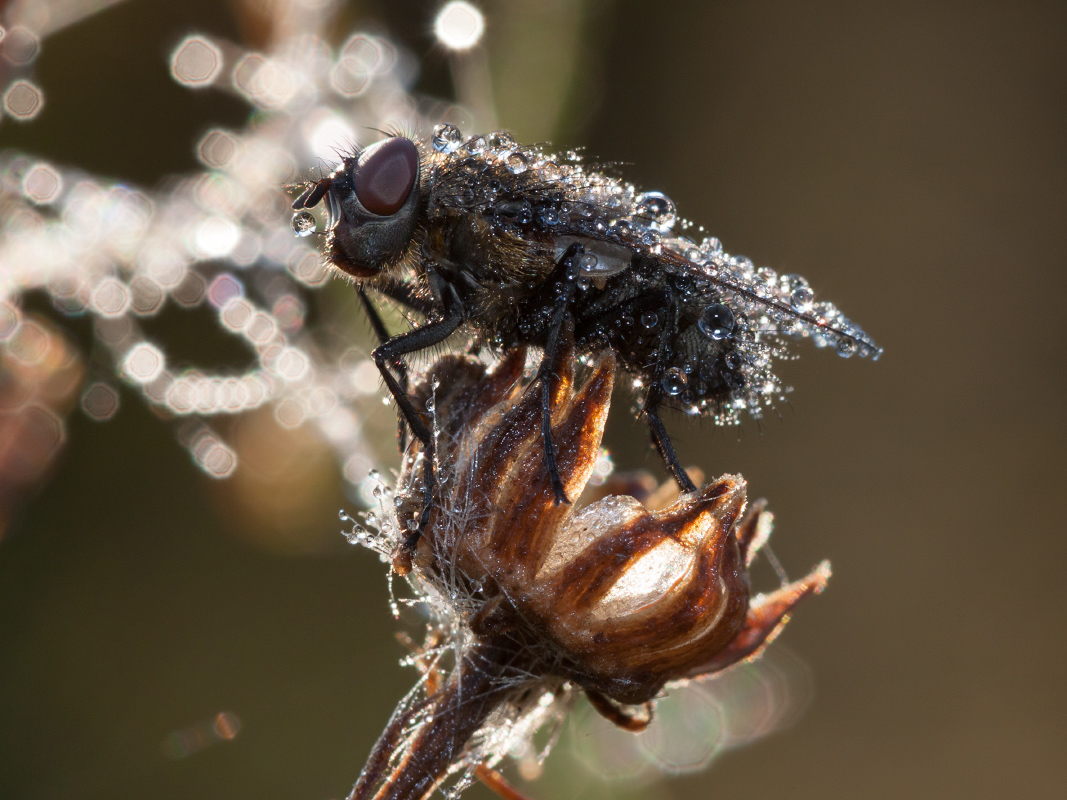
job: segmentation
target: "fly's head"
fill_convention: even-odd
[[[409,138],[399,136],[383,140],[344,160],[332,174],[313,184],[299,196],[293,205],[298,216],[325,200],[328,218],[330,260],[340,269],[358,279],[372,279],[400,262],[408,251],[418,228],[420,200],[420,154],[417,145]]]

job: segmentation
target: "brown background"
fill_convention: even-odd
[[[797,390],[782,417],[734,434],[674,421],[682,459],[714,473],[740,470],[777,513],[776,552],[794,575],[827,556],[836,570],[828,591],[802,608],[781,641],[810,664],[818,694],[809,712],[791,729],[719,760],[709,771],[648,788],[655,797],[1061,797],[1067,795],[1064,579],[1067,542],[1058,499],[1064,480],[1064,297],[1067,243],[1067,13],[1057,4],[601,3],[586,8],[562,2],[524,10],[507,3],[491,5],[488,36],[502,121],[523,140],[552,137],[606,160],[624,161],[635,182],[668,192],[685,216],[710,227],[730,251],[806,277],[886,348],[879,363],[847,361],[809,347],[783,370]],[[100,426],[75,415],[59,469],[0,542],[0,796],[16,798],[342,797],[412,674],[397,668],[381,565],[366,553],[329,545],[310,555],[229,535],[242,525],[161,424],[128,395],[116,420]],[[208,124],[240,125],[245,107],[220,95],[185,92],[168,80],[165,57],[189,29],[240,36],[226,5],[138,1],[111,9],[46,41],[38,72],[49,106],[32,125],[0,124],[0,143],[146,185],[194,167],[192,142]],[[423,59],[422,90],[450,92],[445,62],[426,37],[433,9],[417,3],[352,5],[348,20],[377,19]],[[161,753],[166,734],[226,709],[244,723],[238,739],[176,762]],[[617,464],[659,469],[621,396],[609,432]],[[327,490],[300,530],[333,542],[340,497]],[[160,319],[159,335],[210,361],[187,315]],[[541,797],[569,797],[565,776],[530,788]],[[514,45],[558,40],[559,48]]]

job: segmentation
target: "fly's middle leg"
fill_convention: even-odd
[[[545,459],[556,504],[569,504],[569,500],[559,474],[556,449],[551,433],[551,387],[552,369],[559,354],[560,337],[576,292],[581,258],[585,251],[581,244],[573,243],[564,253],[559,260],[556,273],[560,278],[554,287],[556,294],[552,307],[552,317],[545,342],[543,358],[535,379],[539,385],[541,396],[541,424]]]

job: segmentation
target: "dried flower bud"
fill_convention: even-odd
[[[530,643],[540,667],[625,704],[643,703],[653,698],[666,681],[700,673],[706,664],[727,667],[719,657],[743,632],[762,641],[770,632],[763,614],[748,623],[749,591],[745,553],[754,540],[758,513],[737,528],[746,502],[744,479],[727,475],[655,513],[630,496],[609,496],[582,508],[556,503],[543,459],[538,393],[523,391],[524,353],[515,352],[488,374],[478,361],[446,357],[433,370],[437,389],[431,403],[438,423],[440,493],[416,559],[420,572],[457,581],[456,590],[481,587],[467,595],[466,604],[481,604],[467,619],[478,635],[505,631]],[[569,497],[580,497],[598,457],[613,384],[614,362],[610,355],[598,361],[584,386],[574,387],[571,357],[562,356],[553,387],[553,437],[559,444],[559,471]],[[422,498],[421,459],[412,451],[399,481],[412,501]],[[820,572],[800,588],[803,595],[823,585]]]
[[[428,526],[413,556],[396,545],[421,513],[425,486],[425,459],[417,443],[410,446],[400,476],[395,506],[400,522],[384,528],[376,546],[384,552],[392,545],[394,564],[428,603],[436,619],[431,638],[458,651],[458,665],[447,682],[435,676],[424,700],[397,714],[383,738],[406,752],[402,758],[371,760],[352,797],[422,797],[459,764],[471,769],[500,760],[500,752],[465,744],[491,714],[510,706],[503,718],[513,727],[527,712],[531,697],[564,698],[580,687],[597,710],[621,726],[636,731],[648,724],[648,712],[628,707],[650,702],[667,682],[710,674],[756,654],[781,626],[787,614],[802,597],[822,590],[830,571],[825,563],[806,577],[768,596],[751,599],[746,567],[769,532],[770,516],[759,501],[745,514],[746,485],[740,476],[726,476],[657,510],[649,510],[633,497],[611,495],[584,506],[556,504],[544,458],[540,397],[524,380],[525,354],[515,350],[491,370],[471,357],[445,356],[415,391],[416,403],[431,410],[435,425],[438,484]],[[610,354],[593,365],[588,380],[575,386],[572,354],[564,351],[556,362],[551,386],[553,439],[558,445],[558,466],[568,497],[579,498],[596,465],[616,367]],[[399,730],[418,730],[399,747]]]

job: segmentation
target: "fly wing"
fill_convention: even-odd
[[[883,351],[859,326],[847,318],[830,302],[817,300],[806,279],[796,274],[779,275],[770,268],[756,269],[751,260],[743,256],[732,256],[724,252],[716,239],[707,240],[699,247],[679,239],[668,239],[662,244],[663,250],[659,255],[667,269],[687,274],[695,284],[718,292],[727,304],[760,321],[760,331],[765,335],[812,339],[817,347],[833,347],[842,358],[856,355],[877,360]]]

